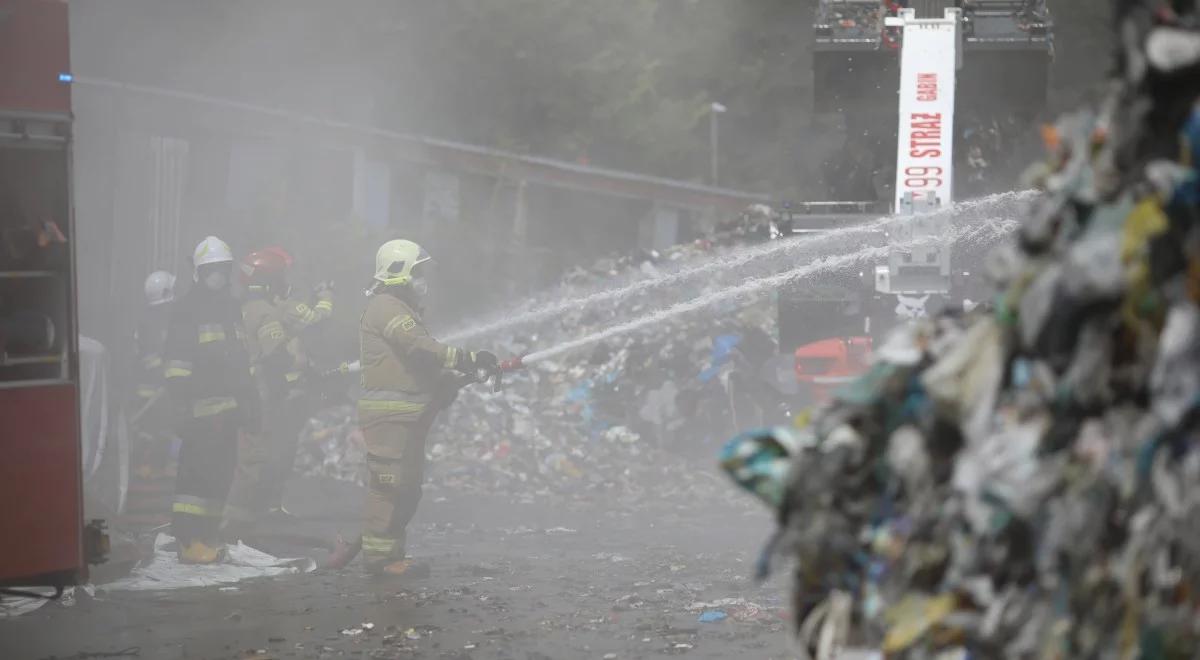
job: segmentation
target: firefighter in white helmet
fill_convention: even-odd
[[[134,384],[129,408],[130,424],[137,429],[134,461],[138,472],[145,474],[161,472],[165,466],[171,433],[171,416],[163,385],[163,352],[171,306],[174,299],[175,276],[165,271],[154,271],[144,281],[145,305],[138,320],[133,338],[136,361],[132,366],[130,383]]]
[[[260,422],[258,396],[251,379],[250,362],[245,348],[240,308],[231,291],[233,256],[228,245],[211,235],[198,244],[193,255],[193,286],[174,303],[163,356],[165,383],[176,413],[177,435],[182,439],[171,526],[177,539],[181,561],[189,563],[214,563],[222,557],[219,526],[237,461],[239,432],[257,433]]]
[[[494,375],[499,369],[497,357],[486,351],[472,352],[438,342],[430,336],[421,319],[430,258],[415,242],[395,239],[384,244],[377,252],[374,281],[360,327],[363,395],[358,404],[358,413],[367,449],[368,490],[361,547],[367,569],[371,573],[396,576],[412,573],[413,563],[405,558],[405,528],[417,510],[422,491],[426,437],[437,414],[449,405],[461,386]],[[330,563],[346,563],[358,549],[358,542],[342,549],[339,557]]]
[[[146,304],[134,333],[135,348],[139,362],[135,400],[135,410],[139,410],[152,401],[161,399],[163,365],[162,354],[171,304],[174,299],[175,276],[165,271],[155,271],[144,280],[144,291]]]

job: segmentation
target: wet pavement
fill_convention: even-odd
[[[53,603],[22,617],[0,621],[0,659],[126,658],[423,658],[547,660],[553,658],[653,658],[675,655],[698,658],[789,658],[785,587],[779,582],[757,587],[747,576],[771,524],[767,513],[738,497],[720,504],[650,501],[631,507],[548,499],[516,502],[507,497],[461,496],[439,489],[428,494],[410,535],[410,553],[432,565],[431,578],[387,584],[366,578],[357,564],[345,570],[254,579],[229,586],[150,592],[97,592],[93,597],[77,589],[73,604]],[[361,491],[348,483],[306,478],[293,487],[288,504],[303,520],[296,526],[253,544],[276,555],[324,557],[320,545],[338,533],[354,534]]]

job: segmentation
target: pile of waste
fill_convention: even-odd
[[[1200,643],[1200,208],[1200,14],[1193,2],[1131,1],[1116,3],[1119,51],[1109,93],[1098,110],[1074,113],[1043,132],[1050,159],[1031,174],[1044,193],[1032,206],[1014,242],[994,252],[987,268],[998,292],[992,305],[969,314],[943,314],[900,328],[880,347],[871,371],[844,389],[832,405],[792,428],[747,433],[726,445],[722,465],[737,482],[777,509],[780,527],[761,559],[760,572],[781,556],[795,562],[794,615],[804,648],[815,657],[832,657],[845,642],[876,646],[889,657],[1194,658]]]
[[[302,432],[300,444],[296,459],[295,469],[298,474],[331,478],[366,486],[366,449],[354,407],[348,403],[324,409],[310,419]]]
[[[742,299],[719,310],[721,319],[687,317],[593,345],[558,360],[546,360],[507,376],[498,392],[484,386],[469,386],[440,418],[428,442],[427,492],[506,494],[517,500],[554,496],[592,500],[599,494],[635,502],[650,497],[673,502],[693,502],[709,498],[737,501],[711,466],[711,455],[739,428],[730,417],[722,376],[740,365],[762,363],[775,356],[773,303],[769,293]],[[744,222],[725,223],[715,236],[659,252],[641,251],[633,255],[609,258],[567,272],[552,299],[579,298],[594,290],[657,276],[665,269],[693,261],[720,250],[767,239],[761,232],[746,229],[760,218],[745,216]],[[352,405],[324,409],[309,422],[302,439],[297,471],[363,484],[365,450]],[[497,348],[502,355],[518,355],[584,334],[619,319],[657,308],[661,299],[652,294],[614,306],[583,307],[509,331],[474,340]],[[770,407],[765,401],[752,411],[744,411],[741,425],[765,425],[787,420],[786,409]],[[721,283],[719,278],[671,290],[671,296],[700,295]]]
[[[742,429],[787,423],[799,402],[794,355],[777,347],[778,297],[787,285],[857,295],[863,285],[859,272],[873,266],[886,241],[881,230],[887,219],[874,219],[817,235],[785,235],[770,208],[757,203],[701,239],[660,251],[643,250],[575,267],[565,274],[560,285],[514,309],[456,332],[434,334],[456,345],[494,350],[503,357],[543,355],[505,377],[500,391],[477,385],[468,387],[439,419],[427,444],[426,482],[432,497],[465,493],[502,494],[515,501],[541,499],[553,494],[558,500],[652,502],[684,507],[715,501],[746,503],[726,488],[710,459],[723,443]],[[351,406],[326,409],[307,426],[298,462],[302,472],[362,483],[364,449]],[[985,243],[1011,230],[1009,220],[1022,193],[1008,193],[959,205],[951,212],[957,247]],[[862,316],[823,318],[818,326],[834,333],[862,333]],[[664,313],[680,306],[699,313]]]

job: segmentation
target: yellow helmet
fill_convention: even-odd
[[[383,244],[377,252],[374,279],[386,286],[408,285],[412,280],[414,268],[419,265],[432,259],[418,244],[411,241],[403,240],[392,240]]]

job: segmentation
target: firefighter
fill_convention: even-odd
[[[310,313],[322,321],[332,309],[331,291],[321,287],[314,309],[290,297],[289,271],[292,261],[286,252],[278,248],[268,248],[250,253],[240,264],[240,277],[246,291],[246,299],[242,306],[242,317],[247,334],[247,346],[264,412],[264,429],[260,444],[243,448],[239,455],[239,464],[226,513],[227,522],[252,524],[264,511],[269,518],[291,518],[282,504],[284,487],[293,469],[299,434],[310,412],[311,401],[308,390],[312,368],[306,353],[301,331],[316,321],[305,317]]]
[[[144,477],[151,477],[165,469],[170,448],[171,416],[163,382],[163,353],[171,307],[174,297],[175,276],[165,271],[154,271],[144,281],[145,306],[133,335],[136,363],[129,423],[136,431],[136,437],[140,442],[136,445],[135,474]]]
[[[139,363],[134,402],[134,416],[139,419],[143,418],[164,398],[163,383],[163,351],[171,305],[174,299],[175,276],[165,271],[155,271],[146,278],[144,285],[146,305],[134,333],[134,346]]]
[[[284,487],[294,467],[299,435],[314,405],[311,377],[313,373],[310,356],[305,349],[310,329],[331,317],[333,310],[333,284],[329,281],[321,281],[313,288],[311,299],[316,301],[310,306],[308,301],[295,297],[291,286],[285,282],[285,287],[277,301],[277,307],[282,311],[284,328],[298,358],[298,364],[304,366],[289,374],[290,384],[283,413],[282,443],[274,446],[278,449],[268,467],[268,513],[273,517],[288,519],[293,516],[282,505]],[[275,246],[264,249],[282,258],[289,272],[294,262],[293,257],[281,247]]]
[[[193,255],[193,286],[173,306],[164,349],[165,383],[177,414],[177,434],[182,440],[173,506],[172,527],[178,543],[180,562],[206,564],[218,562],[223,554],[219,538],[219,527],[237,461],[239,434],[257,432],[260,421],[258,397],[251,379],[250,362],[243,343],[244,335],[240,311],[230,289],[234,258],[228,245],[211,235],[198,244]]]
[[[395,239],[384,244],[377,252],[374,282],[360,326],[363,393],[357,408],[367,450],[368,486],[363,535],[357,544],[330,563],[344,563],[361,547],[368,572],[380,575],[412,575],[413,563],[405,557],[405,528],[417,510],[422,491],[426,436],[437,414],[451,403],[461,386],[486,379],[499,372],[497,356],[485,351],[473,353],[435,341],[421,321],[429,256],[414,242]]]

